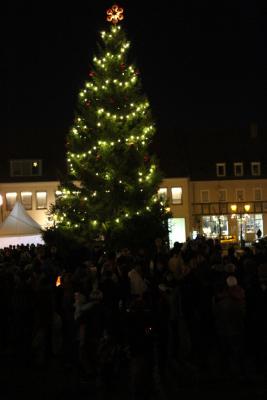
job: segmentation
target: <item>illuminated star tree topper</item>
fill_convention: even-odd
[[[107,10],[107,18],[106,18],[108,22],[111,22],[116,25],[118,22],[124,19],[123,12],[124,12],[123,8],[122,8],[117,5],[113,5],[112,7]]]

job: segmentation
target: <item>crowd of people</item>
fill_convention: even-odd
[[[51,359],[59,359],[63,369],[68,366],[76,370],[81,381],[100,379],[104,384],[111,384],[118,375],[126,372],[135,398],[148,398],[156,371],[163,385],[168,381],[170,363],[186,363],[226,378],[245,379],[253,374],[267,375],[267,247],[246,248],[239,254],[233,246],[224,251],[216,241],[200,237],[181,243],[176,242],[169,250],[162,239],[156,238],[153,251],[141,248],[133,254],[127,247],[117,251],[107,251],[99,245],[91,249],[81,249],[63,261],[56,247],[51,247],[44,245],[12,246],[0,250],[0,302],[1,324],[0,351],[8,351],[35,367],[48,365]]]

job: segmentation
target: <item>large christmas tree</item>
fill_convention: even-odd
[[[155,158],[149,154],[149,147],[155,129],[148,101],[142,91],[138,69],[130,61],[129,49],[130,44],[123,29],[118,23],[123,17],[123,10],[117,6],[113,6],[108,12],[107,20],[111,22],[107,31],[102,31],[98,54],[93,60],[89,78],[80,92],[74,123],[67,137],[67,159],[68,177],[60,184],[61,195],[57,198],[53,211],[57,230],[71,232],[74,237],[96,240],[101,238],[115,246],[145,246],[156,237],[167,236],[167,215],[163,204],[158,200],[157,191],[162,177],[157,167]]]

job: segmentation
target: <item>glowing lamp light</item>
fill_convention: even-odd
[[[123,8],[122,8],[117,5],[113,5],[110,9],[108,9],[106,13],[107,13],[107,18],[106,18],[108,22],[110,22],[114,24],[116,24],[120,21],[124,19],[123,12]]]
[[[231,206],[231,210],[234,214],[237,210],[237,206],[238,205],[234,204],[232,205]]]
[[[250,210],[250,204],[246,204],[245,206],[244,204],[244,208],[246,212],[249,212]]]

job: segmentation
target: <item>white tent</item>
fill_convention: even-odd
[[[41,227],[26,211],[21,203],[17,201],[8,217],[4,221],[0,227],[0,248],[6,247],[10,245],[25,244],[32,244],[30,243],[39,244],[37,243],[43,244],[44,243],[41,236]]]

